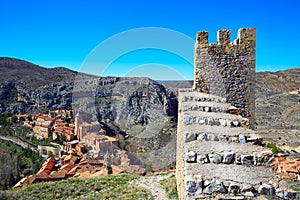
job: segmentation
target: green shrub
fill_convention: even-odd
[[[267,143],[266,147],[271,148],[272,149],[272,153],[274,154],[278,154],[279,150],[276,145],[277,144],[270,142],[272,143]]]

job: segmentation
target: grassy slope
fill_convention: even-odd
[[[139,178],[139,176],[126,174],[122,174],[120,175],[110,175],[102,177],[88,178],[89,179],[79,178],[71,178],[63,181],[51,182],[39,183],[28,186],[23,188],[17,189],[12,189],[8,191],[0,191],[0,199],[31,199],[29,200],[36,199],[90,199],[88,200],[97,199],[120,199],[124,200],[139,199],[153,199],[152,195],[144,189],[131,186],[129,183],[132,180]]]

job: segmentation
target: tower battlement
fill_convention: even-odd
[[[252,46],[255,46],[256,40],[256,29],[254,28],[240,28],[238,31],[238,37],[232,42],[230,42],[231,36],[231,31],[228,29],[218,30],[217,35],[217,44],[210,44],[214,46],[217,45],[230,45],[228,44],[234,45],[238,45],[246,43],[248,43]],[[197,32],[196,39],[196,45],[209,46],[208,33],[207,31],[199,31],[201,32]]]

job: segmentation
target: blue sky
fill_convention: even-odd
[[[16,0],[7,1],[1,0],[0,21],[1,25],[0,36],[0,56],[19,58],[47,67],[63,66],[75,70],[91,72],[85,64],[90,55],[103,43],[108,40],[116,39],[116,35],[133,29],[147,27],[156,27],[174,31],[194,40],[197,31],[204,30],[209,31],[209,43],[216,43],[216,32],[220,29],[231,29],[232,40],[236,38],[237,30],[241,27],[257,27],[257,71],[277,71],[300,66],[300,59],[299,52],[300,42],[299,38],[300,32],[300,4],[298,0],[232,1],[202,1],[198,0],[184,1],[164,1],[152,0],[140,1],[136,0],[128,1],[82,1],[70,0],[60,1],[54,0],[50,1]],[[104,75],[119,76],[135,76],[141,72],[150,73],[160,75],[154,78],[166,77],[173,73],[184,79],[193,79],[193,66],[185,59],[171,51],[152,48],[142,48],[137,50],[133,50],[114,58],[106,69]],[[105,59],[101,63],[101,55],[97,55],[97,67],[107,66]],[[130,41],[119,42],[120,46],[139,41]],[[184,48],[193,55],[193,45]],[[159,39],[163,41],[160,36],[154,34]],[[160,67],[167,69],[159,71]],[[147,39],[144,35],[141,39]],[[174,44],[178,43],[174,39]]]

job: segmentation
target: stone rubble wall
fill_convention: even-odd
[[[263,195],[276,197],[295,199],[295,193],[290,190],[283,190],[279,188],[278,183],[275,179],[275,175],[272,169],[274,158],[272,151],[256,144],[261,144],[262,138],[258,135],[245,124],[246,119],[238,115],[229,113],[232,107],[230,103],[225,103],[225,99],[214,95],[204,93],[194,92],[186,90],[179,90],[179,110],[178,123],[176,173],[179,199],[256,199]]]

